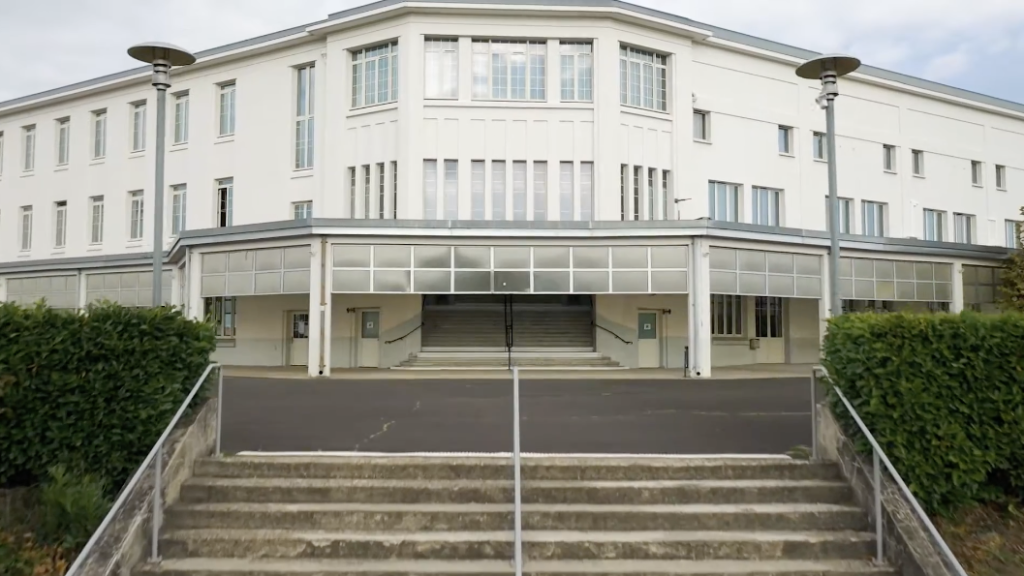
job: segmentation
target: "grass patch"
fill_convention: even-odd
[[[950,518],[938,518],[936,525],[960,562],[971,576],[1019,576],[1024,573],[1024,509],[1020,503],[1014,506],[978,506],[964,509]]]

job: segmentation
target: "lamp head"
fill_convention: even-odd
[[[171,66],[185,66],[193,64],[196,60],[195,56],[186,50],[182,48],[169,43],[159,42],[146,42],[132,46],[128,50],[128,55],[137,60],[150,64],[160,61],[164,61]]]
[[[796,73],[799,77],[807,79],[819,79],[828,72],[834,73],[836,77],[841,77],[851,73],[858,69],[861,64],[860,60],[854,57],[840,54],[827,54],[807,61],[796,69]]]

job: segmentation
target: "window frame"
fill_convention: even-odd
[[[769,187],[757,186],[751,186],[751,223],[757,225],[776,227],[780,227],[782,223],[783,201],[783,190]],[[767,217],[767,222],[762,222],[760,216],[765,213]],[[768,204],[764,207],[762,204]]]
[[[532,220],[537,221],[544,221],[548,220],[547,214],[548,194],[548,165],[547,161],[541,160],[534,160],[532,163],[532,185],[531,194],[533,198],[533,205]]]
[[[350,109],[355,110],[390,104],[398,100],[399,43],[397,38],[354,49],[349,50],[350,94]],[[373,81],[371,85],[367,74],[371,62],[373,65]],[[387,89],[383,93],[380,87],[381,78],[387,81]],[[386,63],[386,72],[381,76],[382,62]]]
[[[839,209],[839,223],[840,225],[839,234],[854,234],[855,224],[853,214],[854,199],[845,197],[838,197]],[[831,205],[830,198],[827,194],[825,197],[825,231],[830,230],[831,224]]]
[[[743,185],[736,183],[712,180],[708,180],[708,187],[709,200],[708,209],[708,216],[710,221],[741,222],[742,208],[740,204],[741,200]],[[718,213],[719,201],[718,197],[720,188],[721,185],[725,193],[725,209],[733,218],[721,218]]]
[[[925,160],[924,151],[916,149],[911,149],[912,163],[912,175],[916,177],[923,178],[925,177]]]
[[[128,191],[129,236],[128,237],[128,242],[138,242],[142,241],[145,233],[144,226],[144,192],[141,190]]]
[[[55,232],[53,248],[58,250],[66,248],[67,232],[67,201],[58,201],[54,203],[54,230]]]
[[[89,244],[94,246],[103,244],[104,239],[105,215],[105,197],[101,195],[89,197]]]
[[[631,108],[635,108],[662,113],[669,113],[669,92],[668,63],[669,55],[658,51],[638,47],[624,43],[619,43],[620,105]],[[647,88],[649,88],[651,105],[647,105]],[[647,85],[647,73],[648,68],[650,72],[650,86]],[[636,88],[634,92],[634,79]]]
[[[312,200],[305,200],[303,201],[292,202],[291,206],[292,208],[292,220],[297,221],[307,221],[312,220]]]
[[[361,166],[362,182],[362,193],[364,206],[362,211],[363,219],[370,219],[372,213],[371,208],[371,199],[374,197],[372,187],[372,164],[364,164]]]
[[[592,41],[585,41],[559,40],[559,59],[560,79],[559,96],[561,102],[581,102],[588,103],[593,102],[593,86],[594,50]],[[568,85],[566,70],[571,70],[572,74]]]
[[[513,190],[512,199],[513,208],[512,213],[512,217],[513,221],[524,221],[528,220],[529,175],[529,165],[527,161],[523,160],[514,160],[512,163],[512,186]]]
[[[862,235],[873,237],[885,237],[886,231],[886,216],[888,205],[885,203],[866,200],[862,202]],[[872,233],[874,226],[868,226],[872,223],[877,223],[880,233],[876,234]],[[873,211],[872,218],[868,218],[868,211]]]
[[[178,146],[187,144],[189,139],[189,128],[190,98],[188,90],[175,93],[172,145]]]
[[[91,160],[100,160],[105,159],[106,155],[107,118],[108,114],[106,109],[92,111],[91,121],[92,133]]]
[[[443,209],[444,219],[449,220],[459,220],[458,207],[459,161],[456,159],[446,159],[443,161],[444,175],[443,200]]]
[[[486,184],[487,174],[486,160],[471,160],[470,200],[471,204],[470,217],[472,220],[481,221],[486,220],[486,196],[487,188]]]
[[[387,191],[386,186],[386,165],[383,161],[376,164],[377,174],[377,193],[378,197],[377,202],[377,218],[382,220],[385,218],[386,210],[386,195]]]
[[[148,112],[147,101],[143,100],[130,103],[131,109],[131,141],[130,154],[137,154],[142,153],[146,151],[147,130],[147,122]]]
[[[233,226],[233,201],[234,177],[228,177],[215,180],[215,227],[220,228],[227,228]]]
[[[19,240],[19,252],[30,252],[32,249],[32,243],[34,228],[34,219],[33,206],[28,205],[26,206],[21,206],[19,212],[18,234]]]
[[[237,84],[235,80],[229,80],[218,84],[217,111],[217,138],[229,138],[235,136],[237,128],[236,120],[237,112]]]
[[[22,127],[22,144],[23,148],[22,163],[23,172],[33,172],[35,168],[36,136],[36,125],[33,124]]]
[[[237,335],[237,297],[228,296],[204,297],[204,317],[214,325],[216,338],[221,340],[228,339],[234,339]]]
[[[941,242],[945,241],[944,228],[945,212],[940,210],[925,208],[923,210],[923,217],[922,240]],[[932,224],[933,234],[929,234],[929,223]],[[930,235],[935,237],[929,238]]]
[[[573,221],[575,218],[575,186],[576,182],[575,169],[575,162],[571,161],[559,161],[559,221]]]
[[[883,144],[883,172],[891,174],[895,174],[898,173],[897,166],[897,148],[895,145]]]
[[[1005,247],[1013,249],[1021,249],[1021,229],[1022,225],[1021,221],[1009,220],[1004,220]]]
[[[170,213],[171,219],[170,226],[171,236],[175,237],[180,235],[181,231],[186,230],[187,220],[187,184],[177,184],[171,186],[171,209]]]
[[[976,231],[975,226],[975,216],[970,214],[962,213],[953,213],[954,225],[954,242],[964,244],[974,244],[974,235]]]
[[[743,339],[745,326],[744,307],[744,299],[743,295],[719,294],[710,294],[711,337],[718,339]],[[727,314],[728,310],[732,314]]]
[[[314,168],[315,106],[315,63],[309,63],[295,68],[295,85],[296,89],[294,106],[295,124],[295,134],[293,166],[293,170],[306,170]]]
[[[819,131],[812,131],[812,156],[813,160],[821,162],[828,162],[828,143],[827,134]]]
[[[508,181],[509,173],[507,162],[503,160],[492,160],[490,173],[491,177],[491,219],[498,221],[506,220],[508,215],[507,207],[508,193]],[[498,177],[499,166],[501,177]]]
[[[580,161],[580,203],[580,220],[589,222],[593,220],[594,168],[594,163],[591,161]]]
[[[424,99],[431,100],[456,100],[459,96],[459,70],[460,48],[459,39],[450,37],[425,37],[424,42]],[[448,78],[449,85],[445,86],[445,73],[453,74],[455,78]],[[429,79],[436,74],[437,85],[432,87]],[[448,92],[444,91],[447,86]]]
[[[984,164],[980,161],[971,160],[970,171],[971,169],[971,182],[973,187],[983,187],[984,183],[983,173],[984,171]]]
[[[778,125],[778,138],[779,154],[783,156],[791,157],[795,156],[793,148],[794,136],[794,131],[793,127],[784,125]]]
[[[1005,191],[1008,189],[1007,184],[1007,170],[1005,165],[997,165],[995,167],[995,186],[997,191]]]
[[[436,159],[424,159],[423,170],[423,220],[437,220],[439,215],[438,206],[438,167],[439,161]]]
[[[784,318],[785,298],[776,296],[754,296],[754,338],[763,339],[784,339]]]
[[[547,40],[521,38],[481,38],[473,37],[471,41],[471,100],[476,101],[507,102],[547,102],[548,65],[547,58]],[[523,55],[523,74],[522,97],[515,97],[513,91],[519,89],[514,82],[513,72],[515,68],[513,56]],[[508,55],[502,67],[504,74],[496,80],[494,55]],[[478,56],[486,56],[487,68],[486,77],[479,74],[477,68]],[[535,85],[535,56],[540,56],[541,69],[540,86]],[[495,92],[501,89],[498,80],[504,80],[505,88],[504,95]],[[486,96],[482,95],[483,83],[479,82],[481,78],[486,78]],[[510,46],[509,51],[494,50],[494,46]],[[524,48],[521,52],[513,49],[518,46]],[[487,51],[477,49],[486,45]]]
[[[69,116],[56,120],[57,127],[57,157],[56,166],[61,167],[68,166],[70,159],[70,129],[71,125]]]
[[[693,125],[693,140],[697,142],[706,143],[711,143],[710,113],[703,110],[694,109],[692,117]]]
[[[350,211],[349,218],[354,219],[356,218],[357,208],[357,196],[358,192],[357,185],[357,166],[348,166],[348,173],[349,205]]]

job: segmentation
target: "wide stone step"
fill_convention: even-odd
[[[180,505],[172,506],[165,515],[165,527],[172,529],[242,529],[258,527],[272,527],[279,530],[384,531],[493,531],[506,530],[513,526],[513,506],[506,504],[447,505],[443,504],[369,504],[335,503],[311,504],[224,503]],[[868,526],[862,512],[857,507],[819,504],[705,505],[668,505],[638,506],[575,504],[564,505],[528,504],[523,507],[523,526],[525,530],[626,531],[744,530],[795,531],[862,530]]]
[[[425,480],[511,480],[514,474],[510,459],[499,457],[422,457],[406,456],[384,457],[362,456],[267,456],[254,455],[198,459],[193,472],[199,477],[250,478],[289,478]],[[786,458],[680,458],[670,457],[648,458],[628,456],[613,458],[577,457],[541,457],[523,456],[521,471],[523,480],[640,481],[671,480],[842,480],[840,468],[832,463],[816,463]]]
[[[369,480],[333,479],[192,478],[181,486],[181,500],[186,503],[219,502],[269,502],[288,503],[311,502],[412,503],[507,503],[513,500],[513,486],[511,481],[481,480]],[[670,504],[693,503],[736,504],[747,503],[818,503],[847,504],[852,498],[851,488],[843,482],[815,480],[714,480],[614,482],[604,481],[545,481],[527,481],[523,486],[522,497],[524,503],[570,504],[583,502],[593,504]]]
[[[615,532],[525,531],[523,535],[523,555],[527,560],[767,560],[861,559],[871,555],[873,535],[859,532],[767,532],[649,531]],[[218,558],[318,558],[440,560],[507,559],[513,555],[513,535],[511,531],[485,532],[377,532],[371,533],[314,531],[198,529],[167,532],[161,539],[161,553],[164,558],[200,557]]]

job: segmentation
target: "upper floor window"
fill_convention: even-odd
[[[982,186],[983,182],[983,166],[982,162],[978,161],[971,161],[971,177],[972,185],[978,186]]]
[[[188,92],[175,94],[174,111],[174,123],[173,144],[182,144],[188,142],[189,106],[189,96]]]
[[[473,90],[472,95],[474,99],[507,100],[530,100],[541,101],[545,100],[546,71],[545,67],[547,48],[545,41],[488,40],[474,39],[472,59]]]
[[[392,102],[397,100],[398,79],[398,42],[390,42],[358,50],[352,51],[352,108],[356,108]]]
[[[452,38],[428,38],[425,42],[425,98],[458,98],[458,70],[459,48],[458,39]]]
[[[561,100],[590,102],[593,98],[593,48],[591,42],[560,42],[561,88]]]
[[[667,111],[667,56],[623,45],[620,45],[620,104],[660,111]]]
[[[70,118],[64,118],[57,121],[57,165],[62,166],[67,165],[69,161],[70,145]]]
[[[95,196],[90,198],[89,203],[90,235],[90,244],[102,244],[104,235],[104,196]]]
[[[230,227],[233,223],[233,178],[225,178],[217,181],[216,209],[215,220],[215,227]]]
[[[867,236],[881,237],[885,236],[885,212],[886,206],[884,203],[865,201],[862,204],[863,216],[863,234]]]
[[[693,115],[693,139],[700,141],[710,141],[710,115],[706,111],[694,110]]]
[[[839,233],[844,234],[851,234],[853,229],[852,214],[853,200],[848,198],[838,198],[839,214]],[[826,230],[830,230],[832,217],[831,210],[831,203],[830,198],[826,196]]]
[[[1005,247],[1020,249],[1022,245],[1021,242],[1021,223],[1017,221],[1007,220],[1005,222]]]
[[[954,229],[955,240],[957,243],[972,244],[973,240],[974,216],[972,215],[958,213],[954,215]]]
[[[135,152],[144,151],[146,143],[146,101],[132,104],[132,146],[131,151]]]
[[[912,150],[912,171],[913,175],[923,177],[925,174],[925,165],[924,152],[920,150]]]
[[[792,136],[793,130],[791,127],[779,125],[778,130],[778,150],[780,154],[787,155],[792,155]]]
[[[172,196],[171,223],[171,234],[175,236],[179,235],[186,227],[187,191],[187,186],[183,184],[172,186],[171,190]]]
[[[92,119],[92,159],[101,159],[105,157],[106,153],[106,137],[107,115],[106,109],[93,112]]]
[[[887,172],[896,173],[896,147],[892,145],[883,145],[883,170]]]
[[[729,183],[710,181],[708,186],[709,194],[709,218],[712,220],[736,222],[739,221],[739,185]]]
[[[997,190],[1007,190],[1006,166],[1002,165],[995,165],[995,178],[996,186]]]
[[[21,206],[19,227],[20,247],[21,251],[30,251],[32,247],[33,215],[33,211],[32,206]]]
[[[54,210],[54,248],[59,249],[64,248],[66,244],[67,214],[67,201],[60,201],[55,203]]]
[[[314,142],[314,97],[315,79],[314,75],[315,69],[313,65],[308,65],[297,69],[296,74],[297,88],[296,93],[295,156],[294,169],[312,168],[313,164]]]
[[[768,188],[752,187],[752,223],[761,225],[774,226],[780,226],[781,191]]]
[[[129,193],[129,200],[130,204],[129,209],[130,220],[129,227],[129,240],[141,240],[144,232],[144,200],[142,191],[134,191]]]
[[[218,136],[229,136],[235,134],[236,124],[236,93],[237,91],[235,82],[231,82],[220,85],[219,90],[219,117]]]
[[[944,237],[943,232],[945,212],[929,209],[923,209],[924,219],[923,232],[924,240],[935,241],[943,241]]]
[[[589,222],[592,218],[594,171],[593,162],[580,162],[580,220]]]
[[[23,171],[30,171],[34,170],[35,160],[35,141],[36,143],[35,125],[31,125],[23,128]]]
[[[813,132],[812,137],[812,146],[813,158],[816,160],[826,160],[827,154],[827,143],[826,134],[819,132]]]
[[[310,220],[312,217],[312,201],[305,201],[301,202],[296,202],[292,204],[292,214],[293,220]]]

